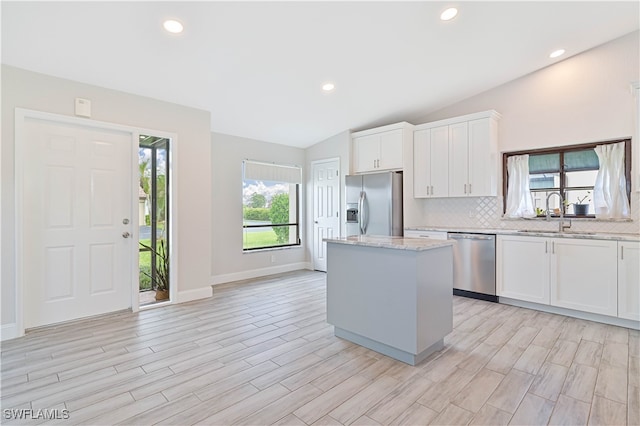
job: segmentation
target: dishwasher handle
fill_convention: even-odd
[[[493,240],[495,237],[492,235],[467,234],[457,233],[449,233],[448,235],[448,239],[463,239],[484,240]]]

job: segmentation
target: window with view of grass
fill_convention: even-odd
[[[297,166],[291,166],[245,160],[243,164],[243,250],[247,251],[300,245],[299,218],[299,202],[301,178],[301,168]]]
[[[598,145],[625,143],[625,174],[627,182],[627,193],[630,194],[630,170],[631,148],[630,139],[553,148],[504,153],[503,158],[503,180],[505,199],[506,204],[508,184],[507,161],[510,156],[529,154],[529,184],[537,216],[546,216],[546,200],[550,193],[557,192],[561,193],[565,201],[562,206],[559,197],[555,196],[549,199],[549,206],[550,214],[557,215],[561,212],[568,217],[594,217],[593,191],[600,166],[597,154],[594,149]]]

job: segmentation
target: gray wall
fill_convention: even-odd
[[[575,144],[632,136],[634,128],[634,98],[630,91],[630,83],[640,80],[640,32],[635,32],[605,44],[445,108],[414,120],[413,124],[418,124],[490,109],[496,110],[503,115],[499,125],[500,135],[499,142],[501,151],[508,151]]]
[[[304,220],[306,212],[305,205],[305,184],[301,185],[300,213],[302,246],[268,251],[242,252],[242,160],[246,159],[290,165],[298,165],[303,167],[303,178],[306,173],[304,149],[217,133],[211,133],[211,165],[213,182],[211,196],[213,204],[211,243],[213,248],[211,259],[212,284],[249,278],[297,269],[306,268],[308,259],[304,248],[307,244]],[[204,232],[201,237],[206,239]]]
[[[499,124],[499,148],[501,152],[585,143],[633,136],[632,147],[633,160],[632,173],[633,191],[637,191],[640,180],[640,144],[636,135],[638,112],[634,95],[630,89],[630,83],[640,81],[640,32],[635,32],[575,56],[430,114],[410,120],[414,125],[491,109],[503,114]],[[405,225],[410,226],[433,226],[490,227],[505,226],[500,220],[502,202],[487,200],[447,199],[435,200],[419,200],[411,211],[405,211]],[[638,233],[639,212],[636,193],[632,197],[632,218],[637,222],[622,224],[614,228],[590,221],[582,224],[583,230]],[[495,213],[473,216],[476,211],[489,211]],[[502,191],[502,172],[500,168],[500,194]]]
[[[2,325],[7,325],[15,322],[15,236],[14,223],[15,219],[14,140],[14,109],[18,107],[70,116],[74,116],[74,97],[80,97],[92,100],[92,119],[140,128],[176,133],[178,137],[177,169],[178,173],[178,213],[177,248],[179,263],[178,292],[199,289],[210,285],[211,233],[211,178],[210,113],[205,111],[40,74],[2,65],[2,119],[1,166],[2,198],[2,252],[1,265]]]

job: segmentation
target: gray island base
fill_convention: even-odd
[[[335,335],[411,365],[418,364],[432,353],[443,348],[443,339],[453,328],[452,288],[453,284],[453,241],[381,236],[356,236],[326,240],[327,244],[327,321],[335,327]]]

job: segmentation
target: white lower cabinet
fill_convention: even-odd
[[[500,235],[497,239],[497,288],[499,296],[537,303],[611,316],[617,316],[618,295],[617,286],[617,241],[570,238],[554,238]]]
[[[562,238],[552,238],[551,245],[550,303],[554,306],[612,316],[617,316],[617,241]]]
[[[640,321],[640,242],[633,242],[619,241],[618,246],[618,317],[631,320]]]
[[[404,237],[413,238],[429,238],[437,240],[447,240],[447,232],[441,231],[431,231],[409,230],[404,230]]]
[[[496,252],[496,276],[497,292],[499,296],[548,305],[550,301],[549,292],[549,271],[550,259],[548,253],[548,239],[540,237],[499,236],[497,238]]]

